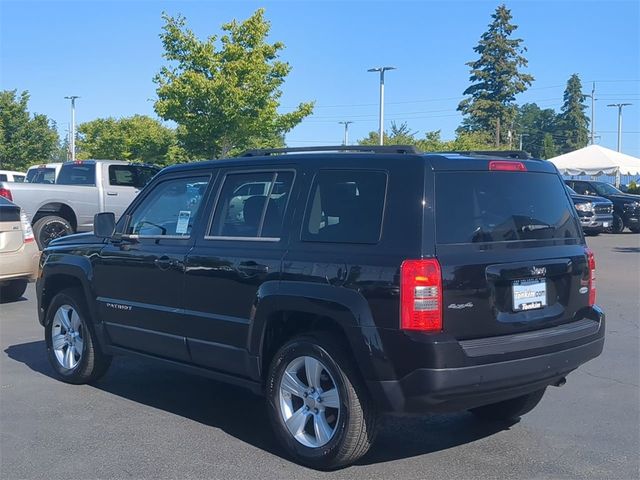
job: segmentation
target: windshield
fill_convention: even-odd
[[[617,195],[622,194],[622,192],[611,185],[606,183],[593,183],[593,185],[599,195]]]
[[[544,173],[494,172],[443,172],[436,175],[436,239],[439,244],[495,242],[554,239],[580,238],[579,227],[574,215],[574,206],[569,202],[562,180],[556,175]]]

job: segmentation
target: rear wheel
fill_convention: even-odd
[[[111,357],[104,354],[98,347],[81,290],[77,289],[67,289],[57,294],[52,300],[47,310],[45,329],[45,335],[48,357],[51,364],[59,379],[65,382],[75,384],[85,384],[96,380],[105,374],[111,362]]]
[[[15,301],[22,297],[27,287],[27,283],[28,283],[26,279],[19,279],[15,280],[11,280],[9,283],[2,287],[0,287],[0,302],[8,302]]]
[[[298,337],[286,343],[274,356],[267,379],[267,400],[271,421],[278,438],[286,449],[299,463],[318,469],[333,469],[353,463],[367,452],[373,442],[377,426],[377,413],[351,362],[334,338],[326,334],[319,333],[311,335]]]
[[[546,388],[544,388],[529,394],[500,402],[479,407],[469,410],[476,416],[485,420],[494,421],[514,420],[526,414],[536,407],[541,400],[545,392]]]
[[[624,223],[622,219],[618,214],[614,212],[613,215],[613,219],[611,227],[609,230],[610,233],[614,233],[618,234],[623,232],[624,228]]]
[[[38,219],[33,225],[33,232],[39,247],[43,249],[54,239],[74,233],[71,224],[64,218],[57,216],[48,216]]]

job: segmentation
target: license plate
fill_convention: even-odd
[[[512,285],[513,307],[513,311],[523,311],[542,308],[547,305],[546,283],[546,279],[529,279],[525,280],[515,280]]]
[[[607,222],[603,222],[603,227],[605,228],[609,227],[609,223]]]

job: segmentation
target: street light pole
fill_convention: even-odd
[[[377,67],[369,69],[368,68],[368,72],[380,72],[380,93],[379,116],[379,145],[383,145],[384,141],[384,77],[385,71],[397,69],[394,67],[386,66],[384,67]]]
[[[66,96],[63,98],[71,100],[71,139],[70,144],[71,152],[71,161],[75,161],[76,158],[75,151],[75,100],[81,97],[74,95],[70,96]]]
[[[341,121],[337,123],[344,125],[344,133],[343,144],[344,146],[348,145],[348,128],[350,124],[355,123],[352,121]]]

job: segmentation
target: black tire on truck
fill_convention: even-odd
[[[53,239],[74,233],[73,227],[71,225],[67,220],[61,217],[52,215],[39,218],[33,225],[33,230],[36,241],[40,249],[44,249]]]
[[[618,234],[623,232],[625,227],[624,224],[623,220],[620,216],[620,215],[615,212],[613,214],[613,218],[612,225],[609,230],[610,233],[613,233]]]
[[[9,281],[6,285],[0,287],[0,302],[3,303],[15,301],[22,297],[27,287],[27,283],[28,283],[26,279],[17,279]]]

